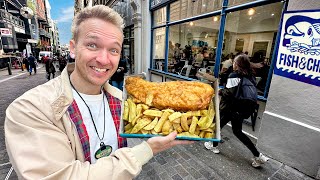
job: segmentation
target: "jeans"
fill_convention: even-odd
[[[112,86],[116,87],[122,91],[123,89],[123,81],[111,81]]]
[[[36,66],[35,64],[30,64],[29,71],[31,76],[32,70],[33,68],[34,70],[35,75],[37,71]]]
[[[227,112],[223,113],[222,111],[221,115],[220,124],[220,129],[222,129],[230,120],[231,122],[233,133],[246,147],[250,150],[255,157],[258,157],[260,153],[258,151],[255,146],[252,142],[242,131],[242,127],[243,119],[231,112]],[[219,144],[217,142],[213,142],[213,146],[215,147]]]

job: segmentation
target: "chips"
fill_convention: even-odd
[[[215,138],[215,119],[214,121],[215,113],[213,103],[212,101],[209,106],[206,110],[193,111],[181,112],[175,111],[171,109],[157,109],[151,106],[152,102],[152,96],[147,96],[148,102],[147,100],[148,105],[134,100],[135,99],[128,98],[124,103],[123,119],[125,124],[124,131],[129,134],[145,134],[162,135],[166,135],[174,131],[177,131],[179,137],[211,138]]]

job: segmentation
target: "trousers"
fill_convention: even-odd
[[[221,112],[220,118],[221,116],[220,123],[220,129],[222,129],[230,120],[231,122],[233,133],[246,147],[250,150],[255,157],[258,157],[260,153],[252,142],[242,131],[242,127],[243,119],[238,116],[234,113],[226,112]],[[213,142],[213,146],[215,147],[219,144],[217,142]]]

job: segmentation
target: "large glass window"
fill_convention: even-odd
[[[160,28],[154,29],[153,34],[153,54],[152,52],[153,57],[153,61],[152,65],[153,69],[164,70],[165,54],[165,32],[166,28],[164,27],[162,28]]]
[[[166,23],[166,7],[164,7],[155,11],[154,12],[154,18],[153,16],[154,21],[153,22],[154,26],[157,26],[162,25]]]
[[[225,84],[229,73],[232,72],[232,63],[234,56],[240,53],[248,54],[257,80],[258,86],[257,86],[259,95],[263,95],[267,80],[270,67],[270,62],[271,60],[276,37],[282,10],[283,3],[280,2],[259,7],[252,8],[235,12],[229,13],[227,15],[225,30],[222,60],[220,75],[220,83]]]
[[[192,78],[196,78],[196,72],[199,70],[207,71],[209,73],[213,73],[215,56],[215,51],[217,44],[219,25],[219,18],[217,15],[216,17],[212,17],[177,25],[171,26],[170,25],[169,36],[168,68],[169,72],[178,74]]]
[[[256,1],[258,0],[229,0],[228,3],[229,6],[234,6],[246,3]]]
[[[198,15],[204,14],[210,12],[221,9],[222,5],[222,0],[180,0],[170,4],[170,21],[174,21],[179,20],[186,18],[192,17]]]

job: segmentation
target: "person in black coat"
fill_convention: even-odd
[[[55,72],[56,72],[53,62],[53,59],[48,59],[45,64],[47,75],[47,79],[50,80],[50,77],[52,73],[52,78],[56,77],[55,76]]]
[[[249,81],[253,84],[253,88],[256,89],[256,84],[254,76],[252,75],[252,71],[250,66],[250,62],[248,56],[244,54],[239,54],[235,59],[233,63],[233,72],[228,76],[226,87],[218,92],[221,97],[221,99],[219,108],[220,112],[220,126],[221,130],[229,121],[231,121],[232,129],[235,136],[251,151],[254,156],[254,160],[252,163],[252,167],[259,167],[269,159],[258,151],[254,144],[252,142],[242,131],[242,124],[244,119],[242,114],[248,109],[250,105],[246,103],[248,101],[244,101],[236,99],[236,95],[238,88],[242,81],[244,82],[243,78]],[[213,152],[217,154],[220,152],[217,148],[218,144],[217,142],[205,142],[205,147]],[[256,99],[256,94],[250,98]]]
[[[124,78],[125,72],[126,74],[128,70],[127,68],[127,64],[126,60],[122,59],[121,59],[119,63],[117,71],[115,72],[111,78],[111,85],[118,88],[118,89],[123,90],[123,84]]]

